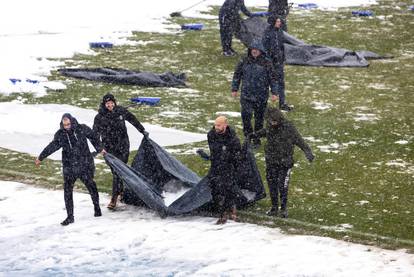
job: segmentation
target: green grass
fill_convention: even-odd
[[[379,5],[368,7],[377,15],[372,18],[350,17],[351,9],[341,9],[337,12],[311,11],[293,11],[289,18],[289,31],[306,42],[359,50],[366,50],[393,55],[395,59],[372,61],[369,68],[323,68],[292,66],[286,66],[287,101],[295,106],[295,110],[287,115],[305,137],[314,137],[309,142],[316,155],[316,161],[309,166],[299,148],[294,155],[297,161],[292,177],[289,200],[289,220],[272,219],[262,216],[270,204],[269,199],[262,200],[242,214],[243,220],[267,225],[283,227],[287,232],[314,234],[394,248],[405,247],[414,250],[414,185],[413,136],[414,48],[413,12],[408,11],[409,1],[381,1]],[[78,55],[65,61],[65,66],[101,67],[106,66],[160,72],[167,70],[187,73],[189,89],[149,88],[105,84],[66,78],[55,72],[50,79],[64,81],[69,88],[62,92],[51,92],[43,98],[34,98],[27,94],[14,94],[0,97],[0,101],[10,101],[20,96],[28,103],[53,103],[70,104],[86,108],[96,109],[103,94],[111,90],[123,104],[132,96],[162,96],[162,105],[155,107],[141,107],[133,111],[141,121],[193,132],[207,133],[218,111],[240,111],[239,102],[230,96],[230,82],[235,65],[240,57],[222,58],[217,20],[198,20],[176,17],[171,23],[203,22],[206,26],[203,31],[179,32],[175,34],[134,33],[131,40],[149,42],[144,45],[116,47],[110,50],[97,50],[96,56]],[[61,185],[60,162],[47,161],[40,170],[33,166],[33,157],[0,148],[0,177],[4,178],[44,184],[54,187]],[[200,160],[191,150],[200,147],[207,147],[206,142],[170,147],[178,158],[201,176],[207,172],[209,164]],[[109,192],[112,178],[105,165],[99,164],[97,168],[97,182],[100,190]],[[332,104],[329,110],[314,110],[312,101]],[[256,156],[259,167],[264,178],[264,158],[262,148]],[[240,118],[229,118],[240,135],[242,126]],[[368,114],[377,119],[369,121],[357,121],[358,114]],[[334,152],[324,152],[317,146],[331,145]],[[234,39],[235,49],[241,53],[245,52],[243,46]],[[167,114],[171,111],[179,113],[174,118]],[[409,144],[396,144],[400,140],[407,140]],[[351,228],[340,228],[341,224],[349,224]],[[212,12],[217,13],[217,6]]]

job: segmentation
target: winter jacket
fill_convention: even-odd
[[[274,23],[269,26],[266,29],[263,36],[262,42],[268,56],[274,64],[280,65],[285,63],[285,49],[284,44],[285,40],[283,31],[280,27],[279,29],[275,28]]]
[[[143,133],[145,129],[135,116],[125,108],[121,106],[115,105],[113,111],[109,111],[105,106],[105,102],[102,102],[98,113],[95,117],[94,122],[93,129],[102,140],[105,150],[110,153],[113,154],[119,158],[129,155],[130,144],[125,121],[127,121],[133,125],[139,132]]]
[[[287,0],[269,0],[269,4],[268,11],[271,15],[277,15],[282,17],[286,17],[289,11],[289,7],[288,2]]]
[[[272,94],[277,95],[278,91],[277,78],[276,72],[271,61],[266,58],[264,49],[261,43],[254,42],[248,50],[247,57],[243,58],[237,65],[233,76],[232,87],[232,91],[238,91],[241,83],[242,83],[241,92],[241,98],[253,102],[267,102],[269,95],[269,87],[271,87]],[[250,54],[252,47],[261,50],[262,54],[255,58]]]
[[[251,16],[251,12],[247,9],[245,5],[244,0],[226,0],[221,7],[219,12],[219,16],[221,20],[228,20],[232,21],[240,19],[239,13],[240,9],[245,15],[250,17]]]
[[[293,124],[285,119],[280,111],[275,108],[271,108],[271,113],[267,109],[266,116],[266,128],[260,130],[255,134],[259,137],[266,137],[267,141],[265,147],[265,158],[267,166],[283,166],[287,168],[293,167],[294,163],[293,157],[295,145],[299,147],[305,154],[308,160],[312,161],[314,157],[310,148],[304,140]],[[276,126],[270,124],[271,120],[278,122]]]
[[[38,158],[41,161],[53,153],[62,148],[62,156],[63,174],[66,176],[79,176],[83,174],[93,175],[95,168],[94,161],[87,142],[88,138],[95,148],[97,152],[101,152],[103,148],[97,134],[93,132],[91,128],[84,124],[78,124],[77,120],[69,114],[63,114],[62,119],[65,117],[70,119],[71,123],[71,130],[65,130],[61,121],[59,130],[55,133],[54,138],[49,144],[41,153]]]
[[[226,130],[223,134],[218,134],[213,127],[213,129],[209,131],[207,135],[210,152],[211,167],[209,174],[210,177],[214,177],[219,176],[227,178],[227,180],[231,180],[239,167],[241,163],[242,154],[241,153],[241,146],[240,141],[235,132],[232,128],[228,126]]]

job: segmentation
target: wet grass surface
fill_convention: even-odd
[[[414,14],[408,10],[411,1],[380,1],[379,5],[367,7],[376,14],[371,18],[351,17],[351,7],[334,12],[293,10],[289,18],[289,31],[306,42],[357,50],[366,50],[392,55],[394,59],[372,61],[369,68],[324,68],[293,66],[286,66],[287,101],[295,106],[295,110],[286,116],[295,124],[311,146],[316,156],[314,163],[309,165],[298,148],[295,154],[297,162],[292,174],[289,201],[289,221],[260,216],[269,208],[270,200],[266,198],[243,214],[244,221],[279,226],[289,232],[317,234],[394,248],[401,247],[414,248],[414,199],[413,119],[414,115],[413,91],[414,59]],[[132,110],[141,121],[182,130],[205,133],[209,130],[217,112],[240,112],[239,102],[230,96],[230,83],[235,65],[240,57],[224,58],[221,54],[217,20],[174,18],[171,23],[203,22],[205,28],[201,31],[178,31],[168,34],[135,32],[131,38],[136,45],[119,46],[108,50],[97,50],[95,55],[77,55],[65,61],[65,67],[115,67],[146,71],[163,72],[167,70],[187,73],[189,88],[148,88],[107,84],[66,78],[55,72],[50,79],[64,81],[69,89],[59,92],[50,92],[46,97],[34,98],[27,94],[15,94],[0,97],[0,101],[9,101],[20,97],[26,103],[52,103],[69,104],[85,108],[96,109],[103,94],[111,90],[122,103],[135,96],[160,96],[163,104],[156,107],[142,107]],[[40,170],[33,166],[33,157],[0,148],[0,176],[4,178],[44,184],[54,187],[61,185],[60,162],[46,161]],[[194,149],[208,147],[205,142],[167,148],[199,175],[207,173],[209,165],[196,156]],[[109,192],[111,184],[110,170],[102,163],[97,165],[96,178],[100,190]],[[256,154],[258,164],[264,179],[264,156],[262,147]],[[241,135],[241,118],[230,116],[230,122]],[[244,47],[234,39],[235,50],[244,54]],[[212,12],[217,13],[217,7]]]

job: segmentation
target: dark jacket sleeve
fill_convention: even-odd
[[[306,155],[311,154],[312,154],[311,148],[309,146],[304,140],[300,134],[297,130],[295,126],[291,125],[291,128],[292,136],[294,140],[294,144],[298,146]]]
[[[38,158],[41,161],[58,150],[62,147],[61,142],[59,138],[59,131],[55,133],[54,138],[44,149],[40,154]]]
[[[124,109],[124,116],[125,120],[126,120],[130,123],[141,133],[143,133],[145,130],[144,126],[139,122],[135,115],[134,115],[126,109]]]
[[[278,78],[277,73],[272,63],[270,61],[267,65],[268,79],[269,77],[270,83],[271,93],[274,95],[278,95],[279,93],[279,88],[277,80]]]
[[[99,114],[97,115],[96,115],[94,119],[93,130],[100,139],[101,137],[101,129],[100,118]]]
[[[245,5],[244,0],[241,0],[241,10],[246,16],[250,17],[252,16],[251,12],[247,9]]]
[[[85,135],[91,142],[97,152],[101,152],[103,148],[101,141],[98,135],[98,133],[94,132],[91,128],[86,125],[82,124],[82,128]]]
[[[233,163],[235,169],[239,168],[241,167],[242,159],[242,150],[240,141],[238,137],[234,137],[232,143],[232,152],[234,156]]]
[[[268,55],[271,55],[270,51],[271,49],[271,42],[269,33],[269,29],[267,28],[266,28],[263,35],[262,42],[263,46],[266,51]]]
[[[241,80],[243,74],[243,70],[244,60],[241,60],[237,65],[235,69],[235,71],[233,75],[232,86],[232,91],[238,91],[240,86]]]

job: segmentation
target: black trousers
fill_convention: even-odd
[[[113,174],[112,187],[112,197],[113,199],[123,192],[123,183],[121,177],[120,179],[111,167],[112,176]],[[127,164],[129,156],[129,152],[123,153],[115,152],[107,151],[112,154],[116,157],[122,161],[126,164]]]
[[[225,15],[219,15],[220,33],[221,41],[223,52],[229,51],[231,50],[233,33],[234,34],[240,31],[240,18],[232,18],[228,17]]]
[[[78,176],[71,174],[64,175],[64,198],[66,210],[68,216],[73,216],[74,212],[73,195],[73,188],[74,184],[78,178],[83,182],[87,189],[91,197],[95,209],[99,208],[99,196],[96,184],[93,179],[93,173],[83,173]]]
[[[288,194],[289,182],[290,177],[291,169],[283,166],[267,165],[266,168],[266,176],[268,184],[272,205],[273,208],[278,209],[279,205],[279,196],[280,194],[281,206],[281,210],[284,211],[287,209]]]
[[[214,176],[209,178],[210,184],[212,191],[213,202],[216,207],[217,211],[221,214],[232,209],[236,203],[237,199],[237,194],[235,188],[232,186],[235,186],[233,179],[227,175],[225,176]]]
[[[245,136],[246,136],[254,131],[258,131],[263,128],[264,124],[264,118],[265,112],[267,105],[267,101],[254,102],[241,98],[240,103],[241,101],[241,114],[243,125],[243,132]],[[253,117],[254,114],[254,130],[253,129],[251,121]]]

